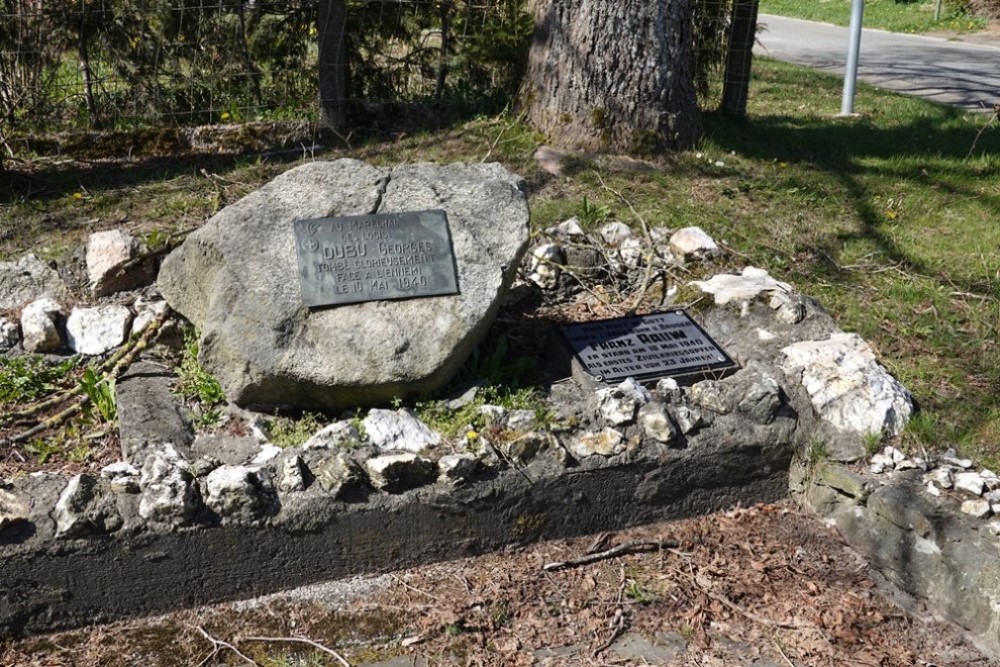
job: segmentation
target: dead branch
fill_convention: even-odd
[[[333,650],[315,641],[306,638],[292,637],[262,637],[255,636],[242,638],[243,641],[273,643],[301,643],[312,647],[331,656],[336,660],[344,667],[351,667],[350,663],[340,654]]]
[[[213,648],[212,653],[199,663],[198,667],[201,667],[218,654],[222,649],[227,649],[233,652],[247,663],[256,667],[262,667],[261,665],[241,652],[232,644],[216,638],[211,635],[199,626],[189,626],[198,631],[206,640],[211,643]]]
[[[660,540],[658,541],[636,541],[628,542],[606,550],[585,555],[579,558],[564,561],[545,564],[542,569],[547,572],[555,571],[589,564],[627,554],[654,551],[679,547],[680,543],[675,540]]]
[[[756,615],[744,609],[730,600],[724,595],[716,592],[698,582],[696,577],[692,574],[684,572],[676,568],[670,568],[675,572],[687,578],[701,591],[710,598],[719,602],[731,610],[743,616],[751,621],[767,627],[786,629],[799,629],[808,628],[813,626],[790,622],[776,621]]]

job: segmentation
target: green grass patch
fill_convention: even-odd
[[[957,3],[945,2],[939,22],[934,20],[935,1],[928,2],[893,0],[867,0],[864,4],[864,26],[895,32],[918,33],[941,31],[962,33],[984,29],[986,23],[983,19],[969,15],[956,7]],[[830,23],[845,26],[849,24],[852,0],[762,0],[759,7],[760,14],[770,14]]]
[[[78,358],[74,357],[52,363],[47,361],[42,356],[28,355],[23,357],[6,358],[0,357],[0,404],[17,404],[33,401],[53,392],[64,386],[68,377],[78,365]]]

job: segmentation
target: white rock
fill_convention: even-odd
[[[880,474],[886,471],[890,471],[895,469],[895,464],[891,458],[883,454],[874,454],[870,461],[871,471],[876,474]]]
[[[412,452],[420,452],[426,448],[438,445],[441,441],[441,435],[430,429],[406,409],[396,410],[372,409],[362,422],[368,439],[380,451],[402,450]]]
[[[101,477],[107,479],[113,479],[119,477],[138,477],[140,473],[136,467],[126,462],[116,462],[103,467],[100,472]]]
[[[546,229],[546,233],[552,236],[565,236],[569,237],[578,236],[584,236],[585,232],[581,226],[578,218],[574,216],[564,221],[553,227]]]
[[[262,466],[278,457],[283,451],[281,448],[269,443],[261,444],[260,450],[249,463],[250,466]]]
[[[206,505],[226,520],[230,519],[247,521],[255,518],[259,510],[260,500],[258,491],[259,481],[255,473],[245,466],[222,465],[210,472],[205,479]]]
[[[1000,536],[1000,520],[995,520],[987,523],[987,528],[993,536]]]
[[[656,441],[665,444],[670,442],[678,433],[665,407],[661,404],[652,402],[640,407],[638,421],[646,435]]]
[[[172,446],[167,445],[162,449],[148,455],[143,464],[140,476],[141,497],[138,511],[140,516],[151,523],[175,527],[183,524],[192,518],[199,508],[199,496],[194,486],[188,463]]]
[[[383,489],[390,492],[398,492],[417,487],[434,482],[439,474],[438,465],[413,453],[388,454],[370,458],[364,463],[372,485],[378,489]]]
[[[1000,504],[1000,489],[994,490],[987,491],[984,497],[991,505]]]
[[[889,458],[895,463],[901,462],[906,459],[906,455],[902,452],[896,448],[892,446],[886,446],[883,451],[883,455]]]
[[[991,513],[991,508],[989,503],[982,499],[970,499],[962,502],[961,507],[961,511],[976,518],[983,518],[987,516]]]
[[[360,435],[356,428],[346,421],[336,421],[326,426],[309,438],[302,446],[304,450],[334,450],[355,445],[360,442]]]
[[[21,332],[19,323],[8,319],[4,317],[0,317],[0,352],[7,352],[16,346],[21,340]]]
[[[941,458],[944,462],[962,469],[969,469],[973,467],[973,460],[966,458],[959,458],[955,450],[950,447]]]
[[[558,285],[562,265],[566,263],[565,251],[558,244],[547,243],[538,246],[531,252],[528,262],[528,280],[543,289],[555,289]]]
[[[651,396],[647,390],[633,378],[628,378],[616,386],[599,390],[597,394],[599,411],[606,422],[616,426],[625,424],[634,421],[637,409],[651,400]]]
[[[857,334],[833,333],[828,340],[795,343],[782,349],[781,368],[791,377],[799,376],[817,413],[823,420],[840,429],[862,435],[872,433],[884,433],[894,436],[900,433],[914,411],[911,394],[877,362],[871,349]]]
[[[675,408],[673,413],[676,423],[682,434],[686,435],[690,434],[705,425],[704,416],[700,410],[682,405]]]
[[[952,471],[947,468],[936,468],[925,476],[934,482],[943,489],[951,489],[954,485],[954,477]]]
[[[942,492],[938,487],[933,481],[927,481],[927,490],[929,494],[935,497],[940,497]]]
[[[588,431],[581,434],[570,443],[569,450],[577,459],[582,459],[592,455],[598,455],[606,457],[621,453],[625,450],[624,437],[619,431],[611,428],[605,428],[597,433]]]
[[[91,234],[88,240],[86,254],[87,271],[91,290],[98,296],[114,292],[117,284],[121,281],[118,275],[120,267],[137,256],[140,246],[138,240],[120,230],[109,230]]]
[[[481,461],[475,456],[468,453],[450,454],[443,456],[438,460],[439,474],[439,480],[455,483],[462,483],[467,481],[475,475],[481,468]]]
[[[903,460],[896,462],[896,470],[900,471],[917,469],[918,467],[917,463],[911,459],[905,458]]]
[[[683,397],[683,392],[674,378],[667,378],[658,381],[656,385],[656,390],[658,394],[662,396],[665,402],[669,403],[681,401]]]
[[[979,473],[973,472],[958,473],[954,477],[954,486],[956,490],[960,490],[977,497],[982,495],[986,489],[985,483]]]
[[[506,424],[507,409],[501,406],[487,404],[480,406],[478,412],[482,415],[487,426],[494,426]]]
[[[789,284],[778,281],[771,277],[766,270],[748,266],[743,269],[741,275],[725,274],[718,274],[705,281],[696,281],[692,283],[704,292],[713,295],[716,305],[723,305],[733,302],[747,302],[755,299],[762,294],[770,296],[779,293],[792,293],[792,288]]]
[[[536,421],[536,415],[534,410],[524,409],[520,409],[510,411],[505,421],[508,429],[515,431],[519,431],[523,432],[531,430],[534,426]]]
[[[764,342],[767,342],[775,339],[776,335],[762,328],[758,328],[757,333],[758,339]]]
[[[608,245],[615,248],[619,247],[625,240],[634,236],[632,229],[625,223],[618,221],[612,221],[601,227],[599,234]]]
[[[992,491],[996,489],[1000,488],[1000,476],[991,470],[987,469],[981,469],[980,474],[988,490]]]
[[[122,306],[111,305],[85,308],[74,307],[66,323],[67,341],[69,347],[80,354],[91,355],[100,355],[121,345],[127,337],[132,316],[128,308]]]
[[[306,465],[300,456],[290,456],[283,461],[280,470],[279,480],[277,486],[279,491],[286,493],[300,492],[305,490],[306,486]]]
[[[638,267],[643,263],[644,247],[643,242],[635,237],[631,237],[623,241],[618,250],[618,254],[621,261],[627,268],[634,269]]]
[[[10,492],[0,488],[0,532],[13,525],[27,521],[30,517],[28,503],[23,499]]]
[[[44,297],[30,303],[23,309],[20,320],[22,336],[22,344],[26,352],[51,352],[57,350],[62,343],[57,324],[58,319],[62,317],[64,313],[62,306],[56,300]]]
[[[720,249],[712,237],[699,227],[692,226],[680,229],[671,235],[669,243],[670,248],[674,255],[684,258],[685,260],[710,258],[720,254]]]
[[[72,478],[60,494],[52,513],[56,526],[55,538],[77,537],[90,533],[112,532],[122,526],[122,520],[116,508],[115,502],[111,497],[101,495],[97,480],[88,475],[78,475]]]
[[[160,300],[146,301],[140,298],[134,305],[136,315],[132,322],[131,335],[139,335],[166,310],[168,306],[165,300]]]

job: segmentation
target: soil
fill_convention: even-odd
[[[0,644],[0,667],[78,666],[272,665],[541,665],[557,667],[584,665],[757,666],[766,667],[853,665],[880,667],[993,665],[950,625],[911,617],[887,601],[861,561],[824,525],[786,501],[596,536],[542,542],[495,554],[301,589],[251,601],[216,606]],[[549,571],[543,565],[582,558],[586,553],[655,542],[651,551],[634,552]]]

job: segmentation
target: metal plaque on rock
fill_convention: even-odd
[[[559,327],[579,363],[588,374],[603,382],[618,382],[627,378],[647,379],[693,375],[707,375],[734,368],[735,364],[711,337],[682,309],[661,313],[586,322]]]
[[[446,214],[441,210],[432,210],[299,220],[293,221],[303,305],[308,307],[453,294],[458,292],[455,262]]]

